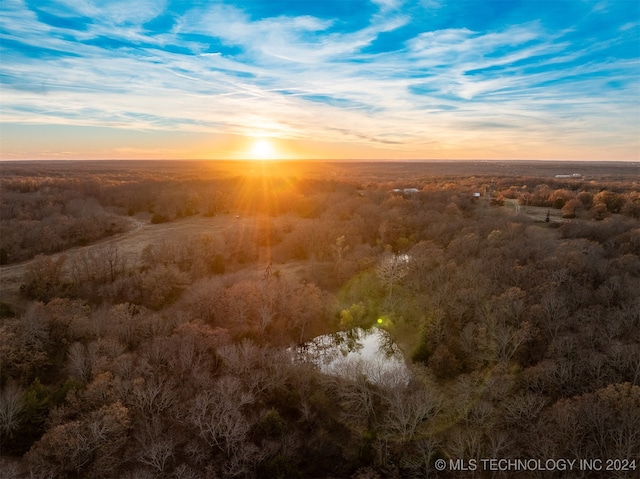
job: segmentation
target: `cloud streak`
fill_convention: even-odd
[[[499,157],[524,157],[518,151],[577,158],[591,150],[602,156],[609,150],[628,159],[638,159],[640,66],[637,47],[640,11],[630,2],[635,19],[615,3],[597,13],[585,2],[568,2],[583,15],[560,20],[544,11],[513,11],[500,22],[481,18],[479,2],[465,3],[466,17],[444,3],[380,0],[356,5],[348,15],[332,16],[330,9],[316,11],[308,1],[308,12],[256,10],[258,2],[173,4],[148,0],[131,9],[128,2],[75,0],[36,2],[5,0],[0,7],[2,121],[14,125],[87,125],[129,130],[161,130],[224,135],[265,135],[302,142],[349,143],[379,150],[381,157],[448,157],[463,151]],[[600,30],[592,30],[589,17],[599,15]]]

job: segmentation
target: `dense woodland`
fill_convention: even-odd
[[[15,294],[4,294],[0,309],[0,478],[280,478],[569,477],[560,472],[437,472],[435,459],[507,458],[628,459],[640,467],[640,178],[632,166],[620,173],[561,178],[531,169],[523,174],[478,171],[465,174],[421,168],[420,164],[371,167],[317,164],[308,167],[275,163],[240,169],[208,163],[102,163],[1,164],[1,268],[23,264],[24,272]],[[384,327],[403,352],[411,372],[410,381],[373,381],[363,373],[348,377],[326,374],[294,354],[297,347],[319,335],[356,328]],[[124,251],[118,241],[139,224],[152,231],[170,222],[178,233],[141,246],[136,254]],[[229,228],[181,235],[180,225],[195,218],[219,220]],[[570,477],[637,477],[638,470],[573,472]]]

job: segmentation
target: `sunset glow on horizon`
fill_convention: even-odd
[[[0,160],[39,159],[395,159],[459,159],[640,160],[640,2],[562,0],[557,2],[409,0],[245,1],[200,1],[140,0],[133,9],[125,0],[4,0],[0,5],[1,99]]]

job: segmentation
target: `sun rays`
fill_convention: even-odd
[[[256,260],[265,265],[269,264],[273,258],[273,246],[279,242],[278,228],[273,228],[277,217],[291,212],[300,202],[301,195],[298,183],[293,175],[294,171],[285,163],[278,161],[261,161],[269,158],[257,158],[252,162],[244,162],[242,174],[238,179],[236,201],[232,208],[244,220],[236,224],[235,242],[242,261],[251,261]],[[246,251],[250,252],[247,256]]]

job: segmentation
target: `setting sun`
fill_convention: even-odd
[[[640,466],[640,296],[640,228],[640,0],[291,0],[143,0],[126,9],[125,0],[0,0],[0,471],[0,479],[36,477],[232,479],[236,477],[364,478],[457,477],[466,470],[480,477],[633,477]]]
[[[274,156],[274,151],[272,145],[268,140],[264,139],[257,139],[253,145],[251,152],[254,159],[272,159]]]

